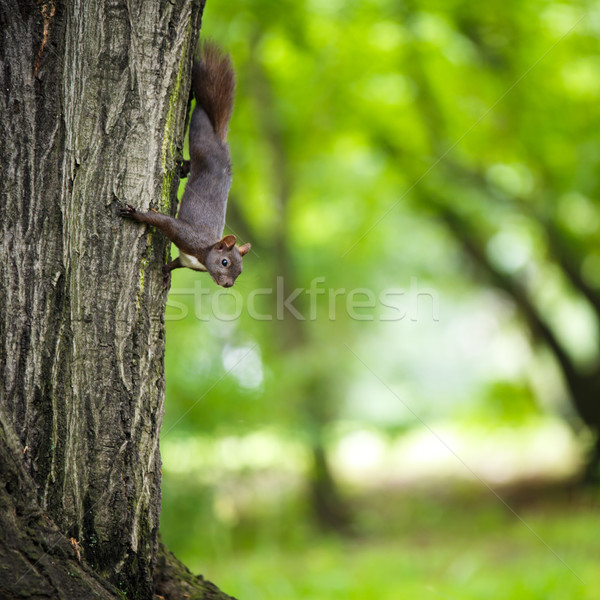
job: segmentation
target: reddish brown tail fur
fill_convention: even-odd
[[[203,108],[207,114],[220,140],[225,143],[227,135],[229,121],[233,111],[235,84],[235,76],[230,56],[213,43],[209,42],[204,42],[201,49],[199,60],[194,63],[192,78],[192,85],[197,101]]]

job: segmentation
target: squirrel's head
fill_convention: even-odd
[[[242,257],[249,252],[251,245],[247,243],[239,247],[235,247],[236,237],[232,235],[227,235],[212,247],[207,256],[204,265],[217,285],[225,287],[231,287],[242,271]]]

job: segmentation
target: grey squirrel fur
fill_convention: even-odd
[[[231,287],[242,270],[242,258],[250,249],[249,243],[236,248],[234,235],[223,236],[228,195],[231,184],[231,171],[230,154],[226,139],[234,101],[235,77],[230,57],[213,44],[205,41],[192,71],[192,88],[197,102],[190,121],[189,143],[190,155],[188,179],[176,219],[154,211],[142,212],[127,204],[118,210],[120,216],[158,227],[180,250],[180,256],[164,266],[164,272],[167,279],[173,269],[185,267],[200,271],[207,271],[219,286]],[[184,163],[184,170],[189,166]]]

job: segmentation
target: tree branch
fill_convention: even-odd
[[[555,356],[560,365],[569,386],[572,390],[581,377],[572,359],[566,351],[551,328],[545,321],[524,288],[517,281],[494,266],[487,256],[482,246],[477,240],[477,236],[464,218],[444,204],[436,201],[432,201],[439,215],[467,253],[474,261],[487,275],[493,284],[507,293],[515,302],[534,335],[545,342]]]

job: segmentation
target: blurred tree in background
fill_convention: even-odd
[[[345,530],[353,519],[344,493],[349,486],[337,483],[332,449],[352,433],[371,431],[390,440],[412,428],[439,422],[476,423],[485,429],[560,417],[576,432],[589,479],[597,472],[600,378],[598,327],[600,320],[600,209],[598,198],[600,63],[600,8],[591,2],[495,1],[477,5],[461,1],[329,1],[282,2],[241,0],[207,7],[203,31],[232,52],[238,78],[236,107],[230,133],[235,176],[228,217],[229,230],[254,245],[235,289],[243,308],[238,319],[233,301],[195,273],[176,272],[173,276],[167,350],[167,404],[163,442],[165,461],[165,510],[162,527],[171,545],[193,554],[189,519],[211,510],[228,526],[244,526],[239,502],[259,503],[250,485],[240,492],[238,476],[260,473],[271,500],[262,507],[271,519],[296,483],[281,473],[300,470],[319,524]],[[289,311],[276,301],[300,290]],[[281,470],[278,478],[269,480],[274,465]],[[206,464],[226,466],[207,472]]]

